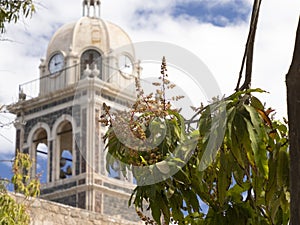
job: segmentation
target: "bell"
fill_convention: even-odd
[[[66,178],[66,174],[65,173],[61,168],[60,172],[60,176],[59,174],[60,179],[62,179]]]
[[[66,159],[65,158],[61,158],[60,161],[60,167],[64,167],[66,164]]]
[[[71,166],[68,166],[66,170],[66,175],[71,176],[72,174],[72,170]]]

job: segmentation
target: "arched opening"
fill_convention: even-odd
[[[35,152],[35,176],[39,177],[41,183],[44,183],[48,182],[48,167],[48,161],[49,156],[48,151],[48,142],[47,133],[44,129],[40,129],[35,133],[33,141]]]
[[[59,179],[63,179],[71,177],[73,174],[73,132],[72,126],[70,122],[64,122],[59,128],[57,134],[59,145],[59,153],[58,151],[59,157]]]
[[[85,77],[84,76],[84,70],[88,69],[87,68],[87,67],[92,71],[96,69],[99,70],[98,78],[102,79],[102,59],[101,55],[98,51],[91,49],[90,50],[86,50],[81,56],[80,64],[81,68],[81,78]]]

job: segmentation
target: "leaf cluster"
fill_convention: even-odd
[[[39,195],[40,184],[38,179],[30,179],[29,172],[32,166],[32,160],[30,159],[28,154],[18,152],[14,161],[13,170],[14,174],[11,181],[15,186],[15,191],[19,192],[24,194],[26,198],[30,196],[35,197]],[[26,225],[30,223],[30,218],[27,212],[27,208],[28,206],[25,201],[19,202],[8,193],[6,189],[4,183],[0,189],[0,224],[5,225]]]
[[[35,12],[35,8],[33,2],[33,0],[1,0],[0,3],[0,33],[4,33],[5,31],[5,24],[13,22],[13,23],[17,23],[21,16],[25,18],[29,17],[30,16]]]
[[[129,127],[129,133],[125,140],[132,138],[131,134],[135,134],[138,140],[147,140],[151,136],[164,138],[153,148],[147,148],[147,142],[137,142],[133,145],[129,145],[122,140],[115,130],[122,130],[125,134],[126,127],[120,127],[115,115],[110,114],[108,109],[106,115],[110,118],[106,121],[109,128],[104,138],[107,150],[107,170],[116,161],[120,162],[122,172],[126,176],[128,169],[132,172],[137,181],[137,185],[129,201],[129,205],[133,204],[137,208],[138,215],[149,224],[161,224],[162,217],[167,225],[172,218],[180,224],[207,224],[211,225],[234,224],[288,224],[289,218],[289,157],[287,131],[286,125],[273,119],[270,115],[271,110],[266,108],[252,93],[264,92],[260,89],[250,89],[243,91],[238,91],[223,100],[216,99],[208,105],[199,109],[196,129],[191,128],[189,124],[177,110],[171,108],[166,101],[160,101],[138,100],[138,105],[144,105],[140,110],[134,109],[129,116],[121,116],[126,123],[135,125]],[[162,179],[147,185],[146,181],[151,176],[157,176],[159,173]],[[144,216],[142,211],[150,208],[153,219]],[[141,173],[137,168],[146,167]],[[131,146],[139,146],[137,149]]]
[[[20,204],[16,202],[16,201],[13,197],[6,193],[0,192],[0,224],[3,225],[24,225],[29,224],[30,220],[30,218],[26,211],[26,208],[24,204]]]
[[[32,167],[33,162],[30,158],[29,154],[18,152],[14,161],[13,166],[13,174],[11,181],[14,184],[16,192],[24,194],[27,197],[34,197],[39,196],[40,192],[40,182],[38,178],[39,177],[36,177],[32,179],[30,175],[30,171]]]

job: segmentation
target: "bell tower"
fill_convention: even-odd
[[[138,78],[138,66],[131,40],[127,34],[118,26],[100,18],[100,0],[83,0],[83,15],[79,20],[69,24],[65,24],[56,31],[49,42],[45,58],[41,60],[39,68],[40,76],[35,80],[19,85],[19,100],[9,106],[10,112],[16,114],[16,149],[29,154],[36,161],[31,173],[33,177],[39,176],[42,184],[41,191],[41,198],[101,213],[106,215],[117,216],[130,221],[139,221],[133,209],[128,209],[128,200],[135,185],[132,176],[123,177],[117,166],[108,173],[106,169],[104,145],[102,138],[106,128],[99,123],[103,102],[117,109],[123,109],[127,104],[135,99],[134,86],[135,79]]]

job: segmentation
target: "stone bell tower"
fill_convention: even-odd
[[[64,25],[55,32],[48,45],[45,59],[42,59],[39,67],[40,75],[38,79],[26,83],[19,86],[19,101],[9,106],[9,110],[16,115],[16,149],[29,154],[35,161],[35,165],[32,171],[32,176],[39,176],[42,183],[41,198],[109,215],[118,217],[132,221],[138,220],[133,209],[129,210],[127,203],[134,185],[133,176],[123,177],[117,166],[107,173],[105,162],[106,154],[102,137],[106,128],[97,121],[102,113],[102,106],[104,102],[114,108],[121,109],[135,98],[134,83],[138,73],[138,66],[131,40],[127,34],[118,26],[100,18],[100,0],[83,0],[83,16],[76,22]]]

